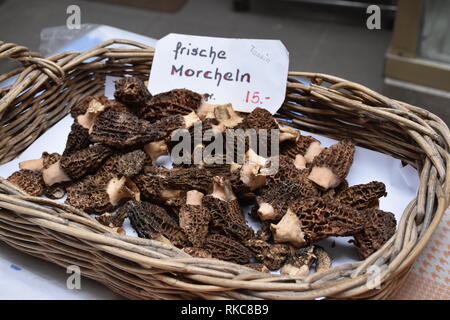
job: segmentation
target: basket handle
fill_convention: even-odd
[[[7,43],[0,40],[0,59],[9,58],[17,61],[21,63],[24,67],[28,66],[33,65],[42,70],[46,74],[53,80],[57,83],[64,77],[65,73],[63,69],[59,65],[53,61],[46,59],[39,53],[31,51],[27,47],[15,44],[16,43]]]
[[[28,64],[32,58],[43,58],[39,53],[30,51],[27,47],[18,45],[14,43],[7,43],[0,40],[0,59],[6,58],[10,58],[18,61],[24,64]]]

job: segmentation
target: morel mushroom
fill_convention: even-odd
[[[112,111],[106,111],[97,118],[92,128],[90,139],[95,142],[98,142],[115,147],[122,148],[132,147],[142,145],[154,141],[162,140],[165,136],[165,132],[161,130],[161,128],[153,126],[150,122],[139,119],[135,116],[128,114]]]
[[[94,142],[99,142],[113,147],[122,148],[141,146],[151,142],[159,141],[169,136],[174,130],[190,127],[199,120],[195,113],[189,114],[185,116],[178,115],[164,118],[154,123],[140,119],[132,115],[124,113],[112,111],[105,111],[96,120],[91,132],[90,139]]]
[[[324,189],[332,188],[338,185],[347,175],[350,169],[352,163],[355,150],[354,144],[348,140],[344,140],[322,151],[319,155],[314,158],[313,166],[308,178]]]
[[[23,191],[32,196],[40,196],[44,191],[44,187],[45,187],[41,172],[23,169],[13,173],[12,175],[7,178],[8,181],[16,186]]]
[[[87,174],[95,172],[102,164],[105,159],[113,153],[112,149],[106,146],[100,145],[95,145],[88,148],[80,150],[69,156],[62,156],[60,160],[43,170],[43,178],[45,183],[50,186],[57,183],[74,180],[77,180]]]
[[[146,163],[147,157],[146,153],[141,150],[135,150],[127,153],[123,153],[116,154],[106,161],[99,170],[111,173],[117,176],[122,176],[131,177],[136,175],[140,173],[143,169]]]
[[[40,159],[36,159],[23,161],[19,163],[19,168],[25,170],[39,171],[41,172],[45,169],[46,169],[53,164],[60,160],[61,156],[61,155],[57,153],[53,153],[43,152]]]
[[[304,277],[308,275],[310,271],[311,265],[315,262],[316,258],[314,251],[314,246],[310,245],[309,247],[302,248],[295,252],[295,254],[289,257],[284,266],[281,268],[280,273],[284,275],[288,275],[294,277]]]
[[[321,272],[327,270],[331,267],[332,262],[331,258],[324,248],[320,246],[316,245],[314,245],[314,250],[313,252],[316,257],[316,272]]]
[[[210,216],[208,211],[202,206],[202,202],[203,194],[195,190],[190,190],[192,191],[187,192],[186,204],[181,207],[179,214],[179,224],[181,228],[185,233],[192,244],[197,247],[201,247],[203,244],[208,234],[208,228],[210,220]]]
[[[68,136],[65,149],[62,156],[69,156],[78,151],[86,148],[90,145],[89,134],[89,130],[85,128],[75,121],[71,126],[71,130]]]
[[[67,197],[66,202],[76,207],[89,213],[101,214],[108,211],[112,211],[125,200],[131,198],[136,200],[140,200],[140,192],[132,180],[126,177],[115,177],[111,178],[109,174],[99,173],[95,175],[89,175],[67,187]]]
[[[352,186],[347,188],[341,192],[339,194],[336,198],[338,200],[342,203],[350,206],[356,209],[361,210],[369,208],[378,205],[378,199],[382,197],[387,195],[386,190],[385,184],[381,182],[374,181],[369,183]]]
[[[78,115],[76,118],[76,122],[81,126],[89,131],[90,131],[97,118],[107,109],[107,99],[104,97],[97,98],[93,96],[88,103],[86,111],[82,114]]]
[[[184,247],[189,245],[189,242],[185,234],[174,219],[170,216],[164,208],[149,202],[138,202],[130,200],[124,206],[124,208],[128,213],[132,227],[134,228],[140,237],[154,239],[161,235],[169,240],[174,245],[178,247]]]
[[[106,226],[113,228],[119,228],[123,226],[124,221],[128,216],[128,211],[123,206],[119,208],[115,214],[109,213],[105,213],[97,217],[96,218],[97,221]]]
[[[214,177],[213,182],[213,193],[203,197],[202,204],[210,213],[210,221],[211,229],[218,233],[222,233],[238,240],[243,241],[254,237],[254,231],[247,225],[239,203],[231,188],[229,181],[222,177]]]
[[[97,97],[93,96],[89,96],[82,98],[79,102],[72,106],[71,111],[70,110],[71,116],[76,120],[78,116],[86,114],[87,111],[92,101],[95,101],[102,104],[106,104],[108,98],[104,96]]]
[[[123,77],[115,82],[115,89],[114,96],[116,100],[132,108],[137,109],[142,108],[152,97],[146,86],[143,81],[136,77]]]
[[[273,271],[277,270],[281,267],[288,257],[288,256],[292,254],[292,249],[289,245],[285,244],[271,244],[265,241],[256,239],[251,239],[244,242],[244,245],[252,251],[255,255],[257,260],[264,264],[268,269]]]
[[[210,170],[203,168],[191,167],[186,168],[177,168],[169,171],[169,173],[162,182],[162,186],[166,189],[171,189],[184,190],[186,191],[194,189],[202,192],[207,193],[211,191],[213,185],[212,181],[214,177]]]
[[[295,159],[298,164],[302,162],[306,164],[313,162],[314,158],[323,151],[324,147],[322,147],[320,141],[310,136],[304,136],[300,135],[297,140],[292,140],[283,142],[280,147],[280,155],[285,155],[291,158],[291,159]]]
[[[164,182],[170,174],[172,170],[163,168],[145,167],[143,173],[136,176],[133,180],[141,191],[143,198],[149,200],[153,202],[171,204],[177,203],[182,200],[185,196],[187,190],[183,190],[172,188],[165,186]]]
[[[271,130],[279,130],[279,142],[288,141],[296,141],[300,135],[299,131],[285,126],[280,126],[277,121],[270,112],[264,109],[257,107],[249,114],[245,118],[245,127],[255,129],[258,134],[260,129],[267,130],[267,137],[268,141],[271,141]],[[267,143],[268,148],[271,143]]]
[[[272,224],[271,227],[275,242],[282,243],[290,243],[297,247],[301,247],[306,244],[318,241],[330,236],[348,236],[360,231],[363,229],[365,221],[364,215],[359,211],[347,206],[343,205],[338,201],[330,199],[324,199],[316,197],[314,198],[306,198],[292,204],[278,224]]]
[[[241,264],[247,264],[251,259],[254,255],[251,251],[240,243],[236,241],[229,237],[222,235],[218,234],[214,234],[207,237],[204,243],[203,248],[212,254],[213,257],[219,259],[236,263]]]
[[[318,196],[318,191],[307,178],[303,176],[299,176],[297,181],[291,181],[289,180],[278,183],[273,183],[269,184],[262,189],[259,196],[257,197],[257,201],[259,208],[257,212],[261,220],[278,220],[285,214],[288,207],[293,201],[303,198]]]
[[[205,104],[203,96],[187,89],[175,89],[170,91],[158,94],[154,96],[146,102],[144,107],[140,110],[139,116],[144,119],[152,121],[158,120],[164,117],[176,115],[186,115],[198,109],[201,105]]]
[[[318,192],[317,188],[310,180],[309,183],[305,182],[305,178],[309,173],[309,169],[305,168],[297,168],[294,161],[290,158],[286,156],[279,156],[278,161],[279,161],[278,170],[277,172],[269,176],[268,179],[267,185],[281,183],[285,181],[290,181],[297,182],[300,184],[308,187],[313,194]]]
[[[362,211],[366,221],[363,229],[359,232],[354,234],[354,242],[361,257],[364,259],[368,257],[377,250],[381,248],[394,234],[396,229],[396,220],[393,213],[372,208]]]

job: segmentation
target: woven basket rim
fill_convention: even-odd
[[[1,223],[14,228],[14,223],[30,224],[59,233],[62,238],[67,236],[89,242],[99,250],[140,265],[133,267],[144,269],[149,266],[171,273],[178,272],[184,275],[183,281],[168,275],[155,276],[158,281],[179,291],[194,291],[203,298],[220,298],[219,292],[228,292],[230,297],[247,299],[252,298],[296,299],[320,297],[344,298],[385,297],[394,293],[437,227],[448,206],[450,178],[449,163],[450,132],[445,122],[426,110],[398,101],[390,99],[363,86],[341,78],[324,74],[305,72],[289,72],[287,98],[298,99],[295,94],[300,91],[305,94],[309,94],[324,103],[336,104],[336,110],[349,108],[394,122],[407,131],[426,155],[423,165],[419,166],[419,160],[408,162],[416,167],[420,176],[421,187],[417,198],[413,199],[404,211],[396,233],[382,248],[365,260],[338,266],[324,272],[312,274],[305,278],[296,278],[294,283],[291,277],[261,273],[246,267],[213,259],[192,258],[179,249],[156,241],[118,235],[80,210],[56,201],[28,196],[0,177],[0,208],[8,210],[0,210],[0,239],[23,251],[24,247],[8,237]],[[153,48],[133,41],[118,39],[112,39],[83,52],[65,52],[45,58],[21,46],[0,41],[0,58],[12,58],[22,63],[23,67],[12,73],[18,75],[18,79],[12,86],[0,90],[0,120],[8,118],[7,108],[16,104],[27,88],[31,93],[41,88],[43,83],[60,84],[78,70],[97,67],[109,68],[104,62],[106,58],[114,62],[121,59],[150,60],[154,53]],[[372,265],[381,265],[382,290],[372,290],[365,286],[370,276],[367,268]],[[420,239],[414,239],[418,227],[414,221],[421,215],[428,220],[426,228],[420,231]],[[121,284],[125,289],[119,289],[108,283],[111,289],[122,294],[124,290],[130,290],[129,297],[140,297],[136,290]],[[295,80],[299,76],[311,79],[310,86]],[[24,148],[40,136],[41,132],[26,140]],[[0,163],[11,160],[11,155],[0,155]],[[110,48],[114,45],[126,45],[131,48]],[[366,104],[367,100],[383,107],[376,107]],[[60,265],[65,264],[57,259],[48,259]],[[300,108],[292,105],[287,100],[287,107]],[[306,126],[293,120],[293,125]],[[3,75],[0,79],[0,83],[8,78]],[[437,205],[436,209],[430,204],[430,200]],[[14,157],[21,153],[23,149],[17,151]],[[387,264],[388,257],[395,257]],[[94,274],[90,276],[101,282]],[[160,297],[165,298],[164,293],[159,293]],[[281,118],[287,115],[280,113]]]

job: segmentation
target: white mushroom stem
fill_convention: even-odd
[[[122,199],[131,198],[135,199],[136,201],[140,201],[140,194],[139,190],[135,184],[130,179],[126,177],[120,178],[113,178],[109,181],[107,186],[106,191],[109,197],[110,203],[115,206],[119,204]]]
[[[194,111],[184,116],[183,115],[184,123],[185,128],[189,128],[193,126],[196,123],[201,121],[200,119]]]
[[[298,140],[300,136],[300,132],[298,130],[288,127],[284,126],[280,126],[280,131],[279,140],[280,142],[287,141],[296,141]]]
[[[186,204],[189,205],[195,205],[195,206],[203,204],[202,203],[202,199],[204,195],[204,194],[196,190],[190,190],[192,191],[188,191],[186,197]]]
[[[217,176],[213,178],[213,191],[211,195],[214,197],[219,199],[223,201],[230,201],[236,199],[236,197],[232,190],[231,186],[228,180],[226,180],[222,177]]]
[[[308,179],[312,181],[321,187],[325,189],[333,188],[340,184],[340,179],[333,172],[330,168],[324,167],[320,167],[314,166],[316,167],[313,167],[308,177]]]
[[[51,165],[46,169],[45,168],[42,172],[44,183],[49,186],[52,186],[53,184],[62,182],[71,181],[71,180],[60,166],[60,161],[57,161],[57,162]]]
[[[272,205],[268,204],[270,203],[262,202],[264,203],[260,203],[259,206],[257,213],[259,215],[260,219],[264,221],[269,220],[273,220],[277,218],[278,216],[275,211]]]
[[[246,155],[247,163],[251,164],[255,164],[260,166],[263,167],[267,166],[269,162],[269,159],[259,155],[251,148],[247,151]]]
[[[174,200],[181,199],[185,193],[184,192],[183,190],[165,189],[164,189],[160,191],[160,195],[161,199],[166,200]]]
[[[326,147],[321,146],[320,142],[319,141],[315,141],[310,144],[305,153],[304,157],[307,163],[312,163],[312,162],[316,156],[320,154],[325,148]]]
[[[280,273],[284,275],[288,275],[294,277],[304,277],[308,275],[310,270],[309,271],[309,267],[306,265],[302,265],[304,266],[297,267],[291,264],[286,264],[280,269]]]
[[[220,105],[215,107],[214,110],[214,115],[217,120],[223,125],[228,128],[233,128],[237,125],[243,121],[243,118],[238,115],[233,109],[231,104],[226,104],[224,105]]]
[[[261,166],[256,164],[249,164],[247,163],[242,166],[240,173],[240,178],[243,183],[252,190],[258,189],[259,188],[265,185],[267,177],[268,176],[260,174],[260,170]]]
[[[207,118],[214,118],[214,109],[219,105],[210,104],[203,100],[200,105],[196,111],[197,114],[202,121],[206,119]]]
[[[96,119],[99,115],[101,113],[106,109],[106,106],[100,102],[96,99],[94,99],[90,101],[88,108],[85,114],[77,116],[77,122],[83,127],[90,130],[94,124]]]
[[[152,159],[153,162],[157,160],[160,156],[169,154],[168,153],[168,147],[164,140],[153,142],[147,144],[144,146],[144,150],[148,156]]]
[[[276,224],[271,224],[270,228],[273,234],[275,242],[280,243],[289,243],[296,247],[300,247],[305,244],[304,234],[301,229],[302,225],[297,215],[290,209],[288,209],[287,212],[280,221]]]
[[[44,167],[43,160],[42,156],[41,158],[37,159],[23,161],[19,163],[19,167],[20,169],[38,171],[42,171]]]
[[[306,161],[305,157],[300,154],[297,154],[294,161],[294,166],[299,170],[301,170],[306,169]]]

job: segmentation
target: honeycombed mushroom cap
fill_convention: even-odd
[[[240,264],[245,264],[249,262],[253,256],[254,256],[252,252],[240,243],[236,241],[229,237],[224,236],[219,234],[212,234],[206,238],[204,245],[204,249],[211,253],[213,257],[223,260],[233,262]]]
[[[364,228],[359,232],[354,234],[355,244],[361,257],[365,259],[377,250],[381,248],[394,234],[396,229],[396,221],[395,216],[393,213],[371,208],[373,209],[367,209],[362,211],[366,221]]]
[[[43,193],[44,189],[44,183],[41,172],[29,170],[23,170],[23,169],[13,173],[12,175],[7,178],[8,181],[16,186],[28,194],[34,196],[39,196]]]

